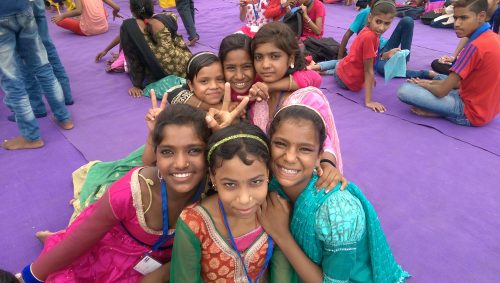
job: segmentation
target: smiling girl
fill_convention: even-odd
[[[333,188],[340,181],[345,181],[341,173],[343,168],[339,142],[332,112],[328,100],[320,90],[314,87],[308,87],[294,92],[290,91],[270,91],[268,100],[255,103],[253,110],[253,123],[257,125],[262,129],[267,131],[271,119],[279,109],[291,104],[303,104],[319,110],[324,119],[328,121],[327,136],[325,143],[325,149],[321,159],[321,179],[331,175],[334,181],[319,182],[317,187],[324,187]],[[252,41],[252,50],[255,69],[257,73],[265,83],[273,83],[285,77],[291,77],[292,74],[305,69],[305,62],[293,32],[288,26],[279,22],[273,22],[261,28]],[[314,81],[318,78],[312,77],[303,77],[304,80]],[[318,73],[312,72],[318,77]]]
[[[257,127],[244,122],[218,131],[210,138],[207,157],[210,179],[217,194],[208,197],[199,203],[189,206],[182,212],[178,221],[173,251],[171,282],[258,282],[264,276],[273,256],[273,266],[277,266],[279,261],[284,262],[282,254],[273,252],[273,241],[263,230],[256,218],[256,213],[266,198],[268,188],[269,170],[267,165],[270,157],[266,135]],[[289,282],[289,273],[277,268],[271,271],[271,278],[277,282]]]
[[[340,185],[328,193],[324,191],[318,192],[314,185],[318,177],[314,170],[319,162],[326,134],[325,122],[316,110],[304,105],[293,105],[281,109],[272,122],[270,130],[271,142],[271,167],[273,178],[270,183],[270,190],[278,192],[282,197],[273,192],[258,214],[260,223],[276,242],[294,268],[301,282],[404,282],[408,275],[396,262],[388,245],[374,209],[358,187],[350,182],[345,190],[339,190]],[[289,206],[285,198],[289,201],[293,209],[291,221],[289,222]]]
[[[37,236],[45,243],[43,253],[31,264],[24,268],[22,275],[24,282],[137,282],[151,271],[140,267],[141,262],[147,261],[165,265],[157,271],[162,273],[163,277],[168,277],[176,221],[183,208],[194,201],[198,200],[205,187],[206,167],[204,155],[207,140],[210,132],[205,123],[203,112],[186,105],[176,105],[168,108],[158,116],[152,140],[156,155],[156,167],[136,167],[110,187],[108,191],[95,203],[86,208],[67,229],[54,233],[45,233]]]
[[[224,85],[225,81],[221,63],[218,57],[214,53],[205,51],[194,54],[187,63],[186,74],[187,84],[182,85],[171,89],[168,92],[168,102],[171,104],[189,104],[195,107],[207,110],[212,107],[220,107],[224,91]],[[195,96],[195,100],[191,98]]]

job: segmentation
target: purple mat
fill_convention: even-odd
[[[362,188],[375,206],[396,258],[414,276],[409,282],[497,282],[500,271],[497,267],[500,253],[497,237],[500,232],[500,219],[496,217],[500,198],[494,189],[498,188],[500,161],[494,142],[500,139],[498,118],[492,125],[478,129],[470,129],[435,119],[423,119],[410,114],[407,107],[395,98],[396,88],[403,80],[395,80],[386,86],[380,76],[374,97],[387,105],[389,111],[385,114],[374,113],[358,104],[363,95],[339,90],[329,77],[325,77],[323,85],[330,100],[335,116],[345,162],[345,175]],[[108,74],[104,72],[104,62],[94,63],[93,58],[118,33],[120,21],[110,23],[110,30],[107,34],[91,37],[79,37],[50,25],[51,33],[70,76],[76,104],[70,107],[75,123],[75,130],[61,131],[47,118],[39,119],[46,146],[40,150],[11,152],[0,149],[0,178],[4,181],[0,191],[1,247],[0,268],[16,272],[38,255],[42,247],[33,236],[34,232],[45,229],[56,230],[65,227],[71,212],[68,202],[72,195],[71,172],[90,160],[98,159],[107,161],[123,157],[144,142],[146,133],[144,116],[150,104],[147,98],[133,99],[126,94],[130,83],[125,74]],[[238,19],[237,1],[198,1],[194,2],[198,10],[196,20],[201,39],[193,51],[216,50],[222,37],[237,30],[241,25]],[[457,41],[453,31],[432,29],[416,23],[411,67],[428,68],[432,59],[454,50]],[[353,8],[340,5],[327,5],[326,34],[339,40],[356,13]],[[5,119],[8,114],[7,108],[0,105],[0,138],[12,137],[18,134],[16,126]],[[129,15],[127,0],[118,1],[125,15]],[[184,27],[179,23],[179,29],[186,39]],[[431,125],[434,129],[417,124]]]

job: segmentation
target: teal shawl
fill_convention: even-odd
[[[369,246],[368,246],[373,277],[373,282],[377,283],[388,282],[404,282],[410,275],[405,271],[401,267],[395,260],[385,236],[374,208],[358,187],[354,183],[349,183],[346,189],[348,191],[359,200],[363,208],[366,219],[366,230]],[[324,190],[317,193],[314,185],[319,177],[314,173],[307,186],[299,196],[294,204],[294,208],[290,225],[290,231],[299,245],[310,259],[317,264],[321,264],[322,254],[322,245],[315,233],[316,217],[311,217],[312,215],[317,216],[317,211],[329,196],[334,192],[340,189],[340,184],[333,190],[325,195]],[[272,178],[269,187],[270,191],[277,191],[282,197],[288,198],[275,178]]]

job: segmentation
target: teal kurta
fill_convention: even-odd
[[[317,192],[314,186],[318,178],[314,174],[307,186],[297,199],[294,205],[290,228],[292,235],[302,249],[310,259],[322,268],[324,282],[372,282],[381,283],[404,282],[410,275],[399,266],[393,256],[382,229],[374,208],[355,184],[349,183],[345,191],[339,191],[340,185],[326,195],[323,191]],[[275,191],[287,197],[274,177],[270,184],[270,190]]]

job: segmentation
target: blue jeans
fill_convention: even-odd
[[[447,96],[440,98],[435,96],[429,91],[418,85],[411,83],[404,83],[399,88],[397,92],[399,99],[403,102],[429,112],[435,113],[456,124],[466,126],[471,126],[470,122],[466,117],[464,113],[464,104],[459,95],[459,90],[451,90]]]
[[[69,80],[68,76],[61,62],[55,46],[50,37],[48,31],[48,27],[45,14],[45,5],[43,0],[36,0],[31,2],[33,11],[38,28],[38,32],[42,40],[44,46],[47,52],[49,62],[52,66],[55,75],[61,85],[66,103],[68,104],[73,102]],[[39,114],[46,113],[46,109],[42,99],[42,93],[41,88],[33,73],[26,68],[23,68],[22,71],[25,76],[26,88],[30,99],[30,103],[35,114]]]
[[[64,104],[64,97],[61,87],[54,74],[51,66],[48,61],[47,54],[42,42],[38,34],[38,30],[32,10],[31,6],[25,10],[16,14],[9,16],[0,17],[0,84],[5,94],[4,103],[14,112],[17,124],[21,134],[26,140],[31,141],[40,139],[39,127],[30,104],[23,74],[21,70],[22,62],[24,62],[25,66],[34,73],[50,105],[56,119],[61,122],[65,122],[70,119],[70,115]]]
[[[380,60],[380,56],[384,53],[389,51],[392,49],[400,47],[403,50],[411,50],[414,26],[414,20],[410,17],[406,16],[401,19],[387,42],[384,47],[380,49],[379,57],[375,65],[375,68],[378,73],[383,76],[385,75],[384,67],[387,61],[388,60]],[[426,79],[430,79],[429,75],[427,70],[422,70],[418,71],[412,70],[407,70],[405,78],[414,78],[416,77]],[[406,58],[407,63],[410,58],[410,54]]]
[[[195,15],[194,4],[193,0],[176,0],[176,8],[188,33],[188,40],[191,40],[196,37],[200,37],[196,31],[195,22]]]
[[[338,86],[344,89],[348,90],[348,88],[345,84],[338,76],[336,72],[336,67],[338,63],[341,60],[328,60],[330,61],[319,62],[320,70],[329,75],[333,75],[334,78]]]

